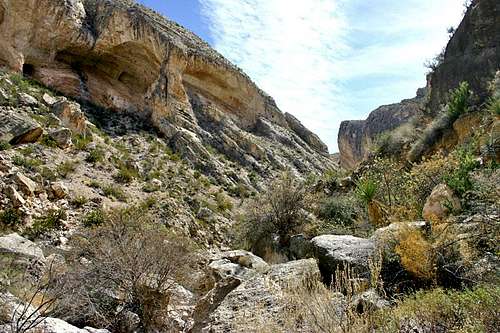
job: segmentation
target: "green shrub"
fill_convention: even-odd
[[[12,158],[12,162],[17,166],[20,166],[28,170],[36,172],[38,171],[38,167],[42,165],[44,163],[40,160],[21,156],[22,155],[16,155]]]
[[[126,202],[127,198],[127,196],[121,187],[119,187],[113,184],[109,184],[107,185],[102,187],[103,192],[105,196],[114,198],[120,201]]]
[[[381,332],[402,332],[409,327],[410,322],[425,328],[427,332],[496,332],[500,326],[500,317],[498,311],[498,304],[500,304],[500,287],[492,285],[482,285],[470,290],[460,291],[451,291],[438,288],[428,291],[421,291],[409,296],[392,309],[380,312],[378,318],[381,325]]]
[[[6,141],[0,140],[0,151],[3,151],[11,148],[11,145]]]
[[[76,170],[77,163],[78,162],[74,161],[67,160],[57,166],[56,169],[57,173],[62,177],[65,178],[71,174]]]
[[[43,135],[40,141],[41,144],[47,147],[52,148],[57,148],[58,146],[56,141],[48,135]]]
[[[357,183],[356,192],[356,194],[361,201],[366,204],[368,204],[374,200],[378,189],[378,184],[372,179],[364,179]]]
[[[500,116],[500,99],[498,98],[491,98],[488,103],[487,106],[487,110],[494,115],[499,116]]]
[[[86,214],[83,219],[83,225],[86,227],[93,227],[101,225],[105,222],[105,215],[102,209],[96,209]]]
[[[468,83],[464,81],[460,83],[458,87],[453,91],[451,92],[450,99],[448,103],[448,109],[447,111],[453,120],[457,119],[461,115],[469,111],[469,105],[472,94]]]
[[[117,182],[124,183],[129,183],[133,181],[134,179],[138,177],[138,171],[133,168],[126,165],[121,165],[123,166],[120,166],[118,171],[113,177]]]
[[[93,141],[92,135],[75,135],[74,137],[73,135],[72,141],[75,148],[79,150],[83,150],[86,149],[87,145]]]
[[[53,169],[45,166],[42,166],[39,171],[41,175],[45,180],[54,181],[57,179],[58,175]]]
[[[35,219],[33,225],[26,232],[26,236],[32,239],[36,238],[45,233],[49,232],[53,230],[59,230],[63,229],[64,225],[64,221],[68,217],[64,209],[60,209],[58,210],[51,210],[45,215],[41,217]]]
[[[330,197],[321,203],[319,210],[319,217],[329,222],[343,226],[352,226],[354,223],[357,215],[356,204],[357,204],[354,199],[346,196],[338,196],[334,197]]]
[[[88,154],[86,158],[85,157],[86,162],[95,164],[98,163],[102,162],[104,160],[105,154],[103,149],[99,147],[96,148],[91,150]]]
[[[89,199],[84,196],[80,195],[80,196],[75,197],[71,200],[71,204],[76,207],[79,208],[83,207],[84,205],[88,203]]]
[[[478,167],[479,164],[472,153],[464,149],[460,149],[457,151],[459,163],[457,168],[449,174],[445,176],[445,180],[448,185],[458,194],[462,195],[466,192],[472,189],[472,182],[469,173]]]
[[[0,222],[5,225],[10,226],[15,226],[20,224],[22,220],[21,215],[17,210],[13,208],[10,208],[0,212]]]
[[[233,205],[231,201],[224,193],[220,192],[218,192],[215,197],[218,209],[221,211],[229,211],[233,209]]]

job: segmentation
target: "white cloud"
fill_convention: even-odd
[[[408,0],[400,3],[392,0],[377,0],[376,4],[369,0],[200,0],[204,17],[208,20],[215,44],[215,48],[249,74],[261,88],[273,96],[282,110],[294,114],[307,126],[320,135],[333,152],[337,150],[336,138],[339,125],[342,120],[365,116],[369,110],[357,110],[354,105],[363,105],[362,101],[352,100],[368,94],[370,100],[375,100],[380,91],[380,87],[372,88],[362,92],[355,91],[358,87],[349,83],[380,75],[389,75],[399,79],[406,74],[405,87],[411,86],[407,80],[415,80],[414,91],[424,79],[422,63],[436,53],[446,42],[446,27],[458,22],[461,11],[460,0]],[[393,92],[395,101],[404,96],[398,96],[403,92],[396,81],[389,83],[379,103],[385,103]]]

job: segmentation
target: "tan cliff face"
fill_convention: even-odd
[[[390,131],[395,130],[415,119],[418,126],[423,127],[440,113],[449,99],[449,93],[464,81],[468,82],[478,105],[484,102],[489,95],[488,85],[500,68],[500,2],[496,0],[474,0],[470,5],[461,23],[447,45],[442,60],[434,71],[428,75],[427,90],[418,90],[416,99],[406,100],[400,103],[381,107],[372,112],[366,120],[344,121],[340,128],[338,138],[341,165],[348,169],[354,169],[369,157],[372,152],[372,145],[378,135]],[[437,145],[439,149],[455,144],[474,131],[476,123],[460,119],[462,125],[458,124],[455,132],[450,132],[445,142]],[[431,147],[426,147],[426,151],[436,151]],[[422,116],[429,116],[424,122]],[[422,98],[424,91],[426,96]]]
[[[157,130],[171,140],[181,136],[190,141],[213,146],[213,141],[219,141],[218,150],[235,155],[245,155],[245,159],[252,159],[252,152],[259,149],[265,151],[268,145],[273,145],[277,136],[288,143],[288,148],[294,150],[304,169],[315,170],[330,166],[327,146],[293,117],[286,117],[278,108],[272,98],[265,94],[239,69],[230,63],[196,36],[178,25],[131,1],[77,0],[0,0],[0,64],[31,76],[44,84],[72,97],[90,101],[106,108],[139,114],[150,121]],[[241,138],[259,133],[263,123],[268,124],[273,129],[263,137],[268,141],[260,147],[252,147]],[[221,129],[216,139],[203,121],[209,121],[212,127]],[[220,141],[223,133],[231,139]],[[204,154],[201,146],[197,155]],[[258,145],[252,137],[253,145]]]

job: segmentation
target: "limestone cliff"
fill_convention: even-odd
[[[392,130],[418,116],[422,115],[426,99],[425,89],[417,91],[417,97],[394,104],[382,106],[373,111],[366,120],[343,121],[340,127],[338,141],[340,156],[340,162],[343,167],[349,169],[353,169],[369,156],[371,147],[378,135],[384,132]]]
[[[132,1],[120,0],[0,0],[0,65],[25,74],[69,96],[96,104],[117,111],[138,114],[169,140],[172,147],[181,153],[195,165],[216,176],[220,167],[212,156],[214,150],[261,174],[270,168],[291,167],[301,174],[333,166],[326,145],[291,116],[285,116],[278,108],[273,99],[263,92],[241,71],[199,38],[182,27]]]
[[[439,113],[443,106],[447,103],[450,90],[454,89],[463,81],[467,81],[475,95],[479,104],[485,100],[488,95],[488,84],[500,68],[500,3],[496,0],[475,0],[469,7],[463,20],[450,40],[445,50],[442,61],[428,77],[428,98],[408,100],[389,106],[384,106],[372,112],[366,121],[347,121],[342,123],[338,137],[341,165],[346,168],[351,169],[356,167],[369,156],[371,144],[376,136],[383,132],[391,130],[408,122],[408,120],[419,114],[424,110],[431,118]],[[422,122],[421,127],[426,125]]]

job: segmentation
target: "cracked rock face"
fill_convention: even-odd
[[[257,172],[263,173],[274,162],[290,166],[299,173],[319,171],[334,166],[325,144],[291,115],[285,116],[278,108],[273,99],[260,90],[247,76],[196,36],[178,25],[131,1],[119,0],[110,1],[62,0],[2,0],[0,4],[0,64],[30,76],[68,96],[90,101],[97,105],[117,111],[134,113],[145,119],[158,131],[169,139],[182,137],[182,145],[195,146],[194,156],[187,156],[195,164],[207,162],[203,146],[209,146],[244,166],[250,166]],[[258,130],[261,123],[266,123],[270,129],[263,134]]]

